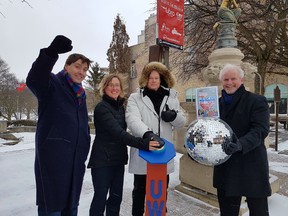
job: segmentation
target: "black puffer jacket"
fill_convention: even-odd
[[[149,139],[136,138],[130,134],[126,131],[125,112],[123,104],[125,100],[122,98],[115,100],[106,95],[104,95],[101,102],[96,105],[94,112],[94,123],[96,131],[96,136],[94,141],[90,158],[88,165],[88,168],[92,168],[125,164],[127,164],[128,160],[127,145],[141,149],[145,150],[149,150]]]

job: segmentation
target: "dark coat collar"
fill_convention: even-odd
[[[237,89],[237,90],[234,94],[228,95],[231,96],[232,96],[232,102],[228,105],[230,106],[225,106],[224,97],[225,97],[224,94],[228,94],[223,90],[222,91],[222,96],[220,100],[221,104],[224,105],[223,107],[226,111],[227,112],[232,109],[237,105],[241,98],[244,93],[245,95],[246,90],[243,84]]]
[[[124,105],[125,99],[121,97],[118,97],[117,100],[114,99],[105,94],[102,96],[103,101],[104,101],[108,103],[112,106],[117,108]]]

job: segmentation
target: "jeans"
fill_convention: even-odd
[[[96,168],[92,168],[91,171],[94,190],[94,194],[93,199],[90,206],[90,216],[103,216],[106,207],[106,216],[119,216],[121,202],[122,202],[123,189],[124,177],[124,169],[125,171],[124,165],[119,165],[117,166],[112,166]],[[108,200],[107,195],[109,191]]]
[[[42,210],[41,207],[38,207],[38,216],[77,216],[78,210],[78,208],[77,207],[72,209],[66,209],[61,211],[53,212],[47,212]]]
[[[134,178],[134,187],[132,193],[132,216],[143,216],[145,208],[145,204],[146,188],[146,175],[136,175],[135,173]],[[167,175],[167,187],[168,189],[169,179],[169,175]],[[168,194],[166,192],[166,199]]]
[[[217,189],[217,194],[221,215],[222,216],[238,216],[240,208],[242,196],[237,196],[229,197],[225,196],[225,191]],[[246,197],[246,199],[249,211],[249,216],[269,216],[268,203],[267,197],[255,198],[250,197]]]

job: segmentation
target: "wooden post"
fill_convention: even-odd
[[[149,62],[155,61],[162,62],[161,59],[162,61],[162,50],[160,46],[158,45],[153,45],[149,47]]]
[[[276,123],[275,128],[275,151],[278,151],[278,123],[279,119],[278,121],[279,117],[278,119],[279,107],[279,102],[275,102],[275,119]]]
[[[149,62],[153,61],[157,61],[162,63],[168,67],[169,69],[169,47],[162,46],[158,45],[153,45],[149,47]]]
[[[275,111],[275,119],[276,123],[275,128],[275,151],[278,151],[278,123],[279,119],[278,121],[279,109],[279,104],[281,100],[280,91],[279,87],[277,85],[276,88],[274,90],[274,95]]]

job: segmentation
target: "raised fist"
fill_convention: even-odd
[[[51,43],[50,45],[46,50],[47,55],[51,56],[52,57],[57,57],[58,53],[59,54],[65,53],[71,51],[73,47],[72,45],[72,41],[68,38],[62,35],[57,35]]]

